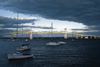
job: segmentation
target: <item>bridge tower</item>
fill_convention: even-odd
[[[13,34],[11,32],[11,39],[13,39]]]
[[[76,34],[76,39],[78,39],[78,34]]]
[[[83,39],[83,35],[81,35],[81,39]]]
[[[1,35],[1,40],[2,38],[2,33]]]
[[[30,39],[32,39],[32,25],[30,28]]]
[[[65,29],[64,38],[65,39],[67,39],[67,29],[65,27],[64,31]]]
[[[96,39],[96,36],[94,36],[94,39]]]
[[[90,36],[90,39],[92,39],[92,36]]]
[[[88,36],[86,36],[85,39],[88,39]]]

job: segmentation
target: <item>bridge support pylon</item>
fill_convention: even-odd
[[[30,39],[32,39],[32,25],[30,28]]]
[[[67,39],[67,29],[65,27],[64,31],[65,29],[64,38],[65,39]]]

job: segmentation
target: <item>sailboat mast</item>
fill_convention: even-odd
[[[73,28],[72,30],[72,40],[73,38]]]
[[[52,35],[53,23],[51,23],[51,38],[52,40]]]
[[[63,36],[61,31],[61,41],[63,37]]]
[[[22,45],[23,43],[23,20],[22,22]]]
[[[17,46],[18,34],[18,12],[17,15],[17,27],[16,38],[16,46]]]

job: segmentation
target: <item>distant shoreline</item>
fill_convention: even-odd
[[[51,37],[33,37],[33,39],[50,39]],[[64,39],[64,37],[52,37],[52,39]],[[10,37],[3,37],[2,39],[11,39]],[[69,37],[67,39],[76,39],[76,37]],[[29,37],[23,37],[23,39],[31,39]],[[94,38],[93,36],[92,39],[100,39],[100,38]],[[18,37],[17,39],[22,39],[22,37]],[[16,37],[13,37],[12,39],[16,39]],[[81,39],[81,37],[78,37],[78,39]],[[85,39],[85,37],[82,38]],[[91,39],[90,37],[88,39]],[[1,38],[0,39],[1,39]]]

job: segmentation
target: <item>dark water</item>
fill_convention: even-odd
[[[68,42],[64,45],[54,46],[48,46],[45,44],[51,40],[49,39],[39,39],[39,41],[38,41],[35,39],[28,41],[29,45],[30,43],[31,48],[30,53],[34,54],[34,58],[23,59],[19,60],[13,60],[9,61],[7,57],[7,53],[8,54],[15,52],[16,50],[16,41],[14,42],[12,42],[12,40],[5,39],[7,40],[5,41],[4,42],[2,38],[0,41],[0,67],[100,67],[100,41],[99,39],[91,40],[92,39],[84,40],[74,40],[73,43],[70,39],[64,40],[62,40]],[[21,46],[22,40],[20,40],[22,39],[18,40],[18,44],[17,46]],[[54,39],[54,41],[58,42],[61,40],[59,39]],[[25,52],[27,52],[26,50]]]

